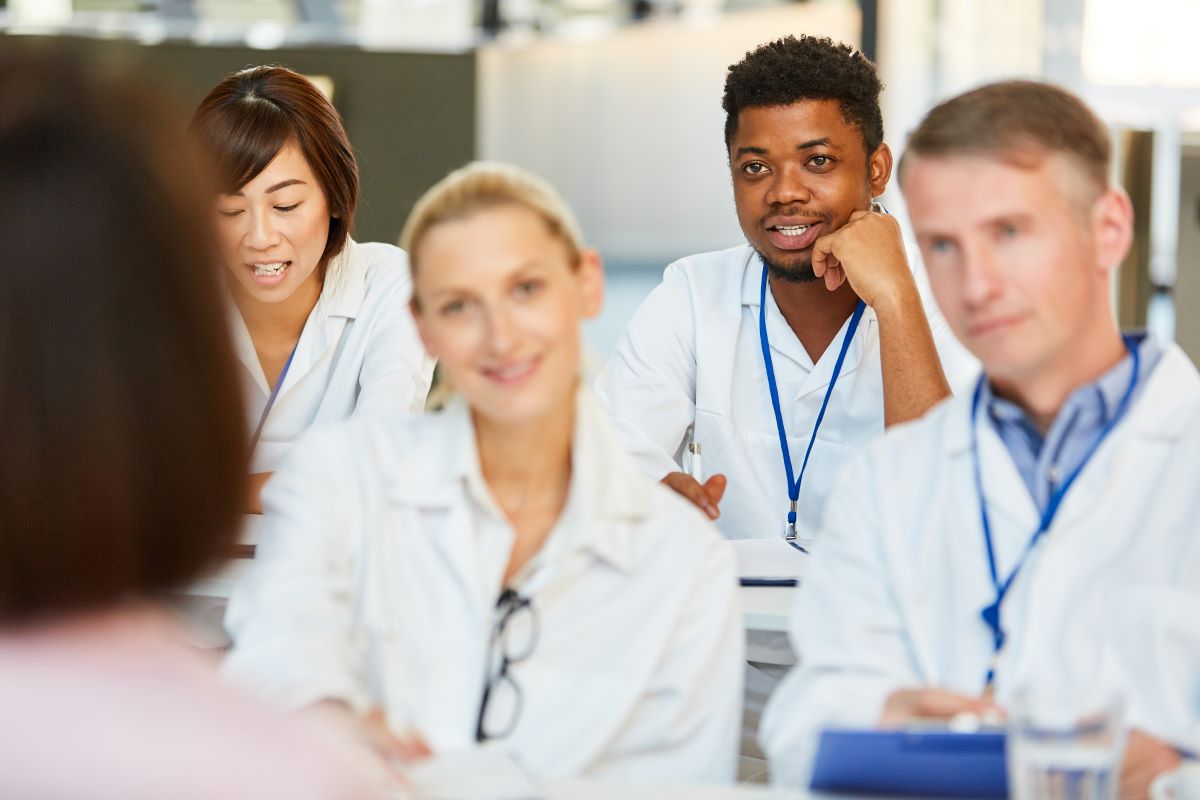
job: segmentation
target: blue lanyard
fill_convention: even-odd
[[[268,398],[250,442],[251,453],[256,447],[260,438],[268,416],[274,405],[294,357],[299,341],[296,342]]]
[[[768,269],[764,264],[760,296],[760,314],[759,329],[762,352],[787,479],[790,504],[784,536],[789,542],[796,538],[797,502],[804,474],[830,399],[841,372],[845,358],[866,307],[861,299],[853,312],[832,373],[801,467],[799,476],[795,478],[786,434],[783,422],[778,391],[769,344],[766,320],[767,316],[766,295],[768,283]],[[806,553],[803,547],[792,544]]]
[[[1015,566],[1003,582],[999,579],[989,515],[983,489],[978,437],[978,413],[986,376],[981,376],[976,386],[971,406],[971,444],[975,483],[980,505],[980,514],[991,579],[996,593],[995,600],[981,611],[981,617],[993,634],[993,656],[987,671],[986,686],[990,687],[994,681],[997,658],[1005,642],[1005,633],[1001,625],[1000,612],[1002,604],[1013,582],[1034,548],[1050,527],[1068,491],[1102,443],[1128,411],[1138,380],[1140,357],[1136,343],[1126,338],[1125,345],[1132,357],[1132,371],[1128,385],[1113,416],[1101,429],[1074,470],[1062,481],[1049,498],[1038,527],[1021,553]]]

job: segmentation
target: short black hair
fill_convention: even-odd
[[[728,69],[722,105],[726,113],[725,142],[727,151],[737,128],[739,114],[744,108],[783,106],[806,100],[837,100],[845,119],[860,131],[868,158],[882,144],[884,133],[879,98],[882,87],[875,64],[849,45],[835,42],[827,37],[801,36],[797,38],[791,35],[761,45]]]

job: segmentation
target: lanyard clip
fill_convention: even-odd
[[[790,508],[787,519],[787,524],[785,527],[785,539],[792,542],[798,538],[798,534],[796,525],[797,515],[797,501],[793,499],[790,503]]]

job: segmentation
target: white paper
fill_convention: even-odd
[[[737,556],[739,579],[799,579],[803,576],[807,555],[794,547],[780,536],[763,539],[731,540]]]

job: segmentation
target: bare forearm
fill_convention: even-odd
[[[908,287],[891,302],[879,304],[874,310],[878,319],[884,395],[884,415],[886,427],[919,418],[935,405],[951,394],[933,338],[929,323],[915,285]]]

